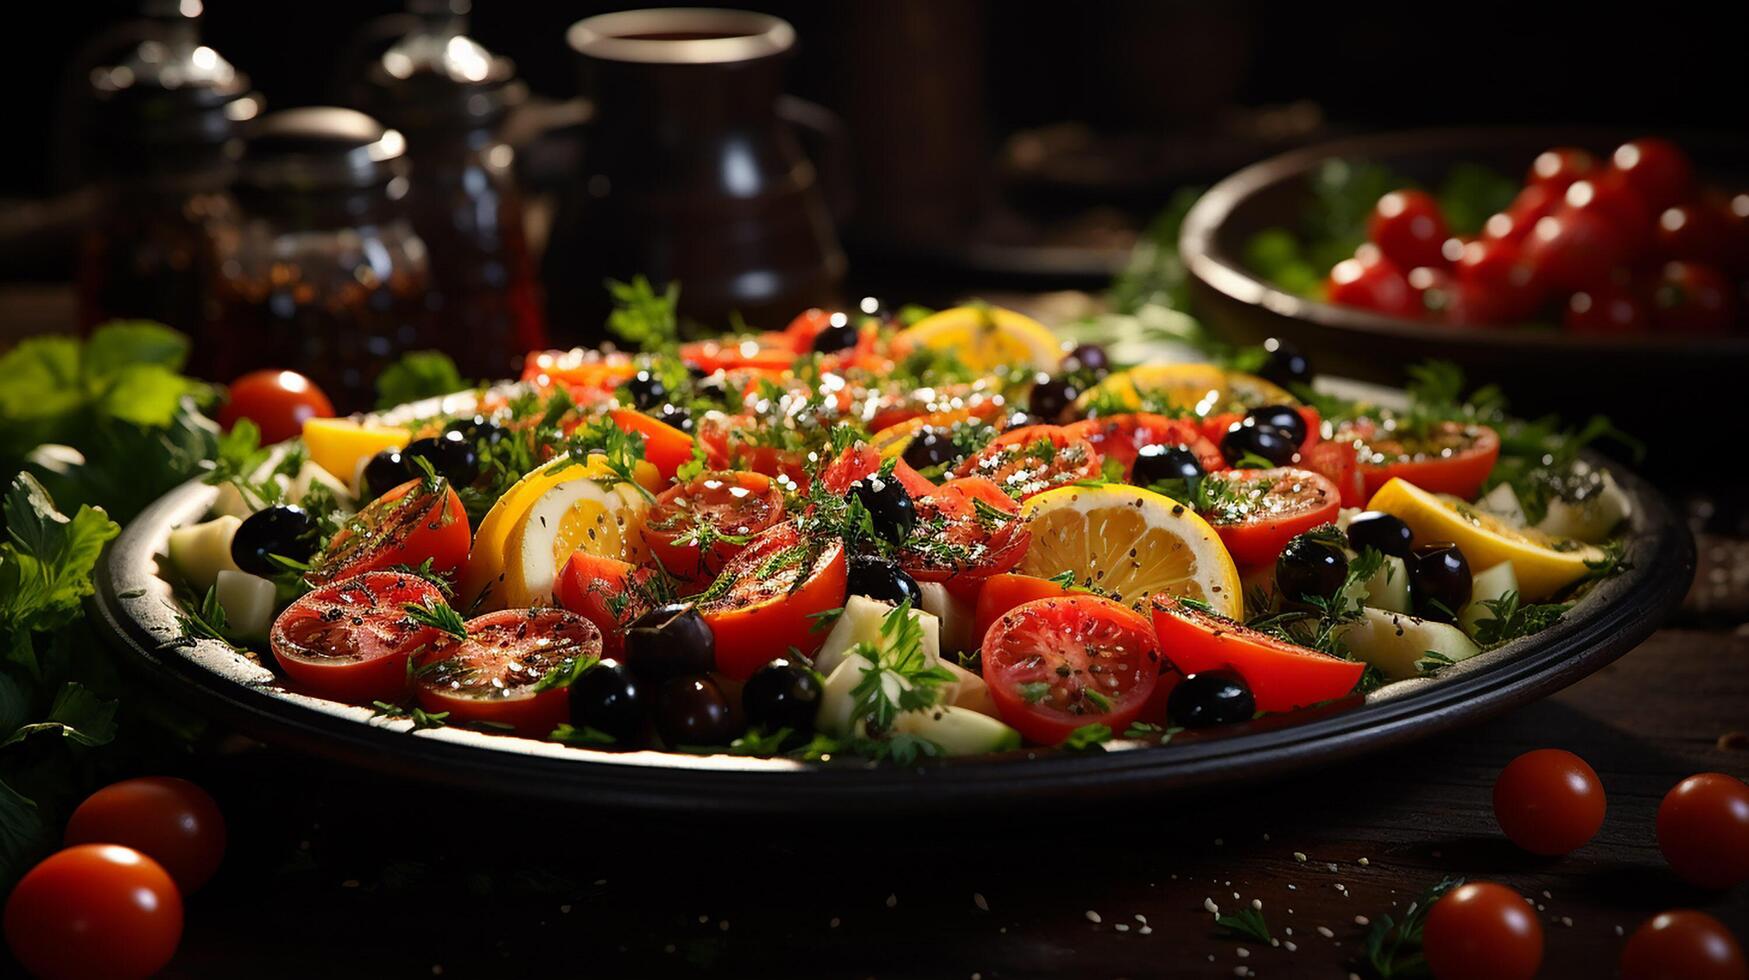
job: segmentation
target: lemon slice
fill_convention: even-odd
[[[1229,371],[1206,363],[1162,363],[1145,365],[1112,374],[1077,399],[1077,406],[1084,409],[1093,403],[1115,401],[1132,410],[1142,407],[1144,400],[1172,409],[1190,412],[1200,416],[1270,404],[1298,404],[1291,393],[1264,379],[1240,372]]]
[[[650,502],[638,488],[615,478],[600,461],[593,458],[560,481],[547,486],[518,519],[506,538],[501,592],[505,606],[513,608],[550,604],[555,576],[575,551],[637,563],[645,551],[639,529]]]
[[[369,458],[381,450],[406,446],[411,436],[406,427],[363,424],[346,418],[313,418],[303,422],[302,437],[310,459],[329,473],[342,480],[352,480],[360,462]]]
[[[1013,365],[1025,365],[1040,371],[1054,371],[1062,358],[1059,339],[1045,326],[1017,312],[996,307],[964,306],[941,311],[924,318],[898,334],[895,339],[902,348],[921,347],[939,351],[950,350],[969,368],[982,372]]]
[[[1416,542],[1449,541],[1456,544],[1474,570],[1486,569],[1511,560],[1523,600],[1540,601],[1589,574],[1588,564],[1607,559],[1604,549],[1565,538],[1554,537],[1532,528],[1514,527],[1456,498],[1432,494],[1400,478],[1393,478],[1381,487],[1369,503],[1367,509],[1387,512],[1404,521],[1412,529]]]
[[[1123,602],[1139,606],[1153,593],[1166,593],[1206,601],[1217,613],[1234,618],[1242,618],[1242,593],[1239,572],[1213,528],[1189,508],[1161,494],[1135,487],[1113,485],[1093,487],[1064,486],[1027,499],[1021,513],[1030,528],[1030,547],[1015,571],[1047,579],[1071,570],[1076,585],[1096,588]]]

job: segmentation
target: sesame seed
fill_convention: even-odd
[[[1362,927],[1370,925],[1370,921],[1367,916],[1361,915],[1355,915],[1354,920],[1355,924]]]
[[[1130,929],[1130,925],[1121,922],[1114,925],[1114,929],[1119,932],[1128,932]]]
[[[1296,851],[1292,853],[1295,860],[1302,863],[1307,861],[1308,859],[1306,854],[1300,851]]]
[[[1257,910],[1261,910],[1263,906],[1261,900],[1257,899],[1253,899],[1251,903],[1252,908]]]
[[[1206,897],[1203,905],[1205,909],[1212,914],[1219,915],[1219,907],[1210,897]]]
[[[974,893],[973,898],[973,902],[976,907],[982,911],[989,912],[989,907],[987,901],[981,893]]]
[[[1317,931],[1321,936],[1327,939],[1334,938],[1334,932],[1327,927],[1323,926],[1318,926]]]
[[[1097,924],[1101,922],[1102,920],[1099,914],[1093,910],[1087,910],[1084,914],[1085,918],[1090,922]]]

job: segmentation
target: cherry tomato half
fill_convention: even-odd
[[[1687,778],[1671,790],[1661,802],[1655,822],[1660,850],[1673,870],[1686,881],[1703,888],[1725,889],[1749,879],[1749,787],[1740,779],[1721,773],[1704,773]]]
[[[977,453],[961,462],[954,472],[957,477],[984,477],[1019,501],[1052,488],[1099,477],[1101,473],[1101,456],[1086,440],[1057,425],[1032,425],[1006,431]]]
[[[142,777],[121,781],[102,788],[84,800],[71,815],[64,837],[65,844],[107,843],[128,846],[151,857],[172,876],[182,895],[192,894],[216,873],[226,846],[226,824],[213,797],[192,782],[174,777]]]
[[[658,572],[654,569],[636,566],[611,557],[591,555],[580,550],[573,552],[555,579],[554,596],[557,604],[590,620],[602,634],[602,658],[607,659],[622,659],[625,627],[652,606]]]
[[[1153,626],[1164,657],[1185,675],[1228,668],[1241,675],[1251,689],[1258,710],[1268,712],[1289,711],[1342,697],[1351,693],[1364,672],[1365,665],[1292,644],[1227,619],[1183,604],[1175,597],[1157,595],[1153,597]]]
[[[150,858],[129,847],[111,844],[81,844],[61,850],[35,866],[20,880],[5,903],[4,930],[9,949],[29,974],[48,980],[130,980],[152,976],[169,963],[179,943],[183,925],[183,901],[170,875]]]
[[[697,608],[714,633],[718,671],[743,681],[768,662],[787,655],[790,646],[809,655],[823,643],[826,632],[815,628],[819,614],[843,605],[847,583],[847,564],[843,543],[837,539],[804,541],[792,523],[779,524],[758,536],[725,566],[716,581],[723,585],[721,592],[708,592]]]
[[[404,607],[442,601],[442,593],[430,581],[404,572],[375,571],[317,588],[296,600],[275,619],[270,635],[270,648],[280,667],[291,680],[319,696],[356,704],[396,700],[406,691],[408,662],[413,652],[436,642],[439,633],[410,619]]]
[[[228,432],[240,419],[247,418],[257,424],[262,444],[275,443],[298,436],[307,419],[334,417],[335,411],[330,400],[312,380],[293,371],[260,370],[243,375],[229,386],[227,399],[219,411],[217,421]]]
[[[1269,469],[1235,469],[1206,475],[1213,506],[1200,514],[1214,528],[1235,562],[1242,566],[1273,563],[1290,539],[1312,528],[1335,520],[1341,505],[1341,491],[1325,477],[1306,469],[1286,467]]]
[[[1423,955],[1434,976],[1442,980],[1530,980],[1535,976],[1543,956],[1543,930],[1532,908],[1517,892],[1496,883],[1472,882],[1457,887],[1440,898],[1428,912],[1423,929]]]
[[[1429,492],[1450,494],[1471,501],[1495,465],[1500,449],[1499,435],[1490,427],[1452,422],[1440,423],[1429,430],[1412,436],[1379,426],[1362,418],[1337,427],[1330,441],[1352,444],[1360,451],[1361,467],[1368,499],[1392,478],[1399,477]]]
[[[591,621],[566,609],[505,609],[468,620],[465,639],[446,637],[416,657],[415,686],[419,703],[427,712],[447,712],[449,724],[478,724],[506,728],[523,737],[544,738],[569,717],[567,683],[556,683],[550,678],[566,676],[576,662],[601,657],[601,633]]]
[[[977,582],[1015,567],[1024,556],[1032,538],[1025,523],[1017,518],[1019,506],[992,481],[982,477],[965,477],[945,482],[938,490],[915,500],[917,523],[910,542],[897,556],[902,567],[919,581],[947,582],[952,589],[956,582]]]
[[[982,670],[1000,718],[1033,742],[1054,746],[1083,724],[1100,723],[1121,734],[1138,715],[1156,686],[1160,669],[1160,650],[1147,619],[1120,603],[1088,595],[1038,599],[1009,610],[990,628],[981,647]]]
[[[702,474],[687,482],[673,486],[659,495],[645,517],[644,538],[653,555],[668,572],[684,580],[707,583],[750,539],[784,519],[785,507],[782,491],[769,476],[751,472],[722,471]]]
[[[412,480],[387,492],[348,519],[313,562],[305,579],[315,586],[398,565],[417,568],[429,559],[431,570],[453,581],[466,563],[471,537],[467,514],[456,492],[442,477],[434,481]]]
[[[843,494],[858,480],[877,473],[886,462],[881,453],[868,443],[860,441],[845,450],[822,470],[819,477],[820,483],[835,494]],[[915,499],[932,493],[936,488],[935,484],[920,474],[917,470],[901,459],[894,466],[893,477]]]
[[[1128,481],[1140,451],[1143,447],[1159,445],[1183,445],[1195,455],[1205,471],[1225,469],[1227,464],[1216,444],[1207,437],[1203,427],[1188,419],[1174,419],[1151,413],[1127,413],[1088,419],[1065,426],[1065,431],[1069,436],[1085,440],[1105,459],[1115,459],[1123,468],[1124,479]],[[1233,413],[1234,420],[1242,417],[1242,413]],[[1226,424],[1217,431],[1225,432]]]
[[[1742,948],[1726,926],[1711,915],[1691,910],[1675,910],[1656,915],[1634,931],[1623,948],[1620,961],[1621,980],[1745,980],[1749,974]]]
[[[1493,788],[1493,806],[1498,823],[1508,839],[1525,850],[1540,855],[1565,855],[1587,843],[1603,825],[1606,807],[1604,790],[1594,770],[1582,759],[1572,753],[1556,749],[1539,749],[1519,755],[1502,770]]]
[[[1365,481],[1360,469],[1358,453],[1351,444],[1336,442],[1318,442],[1302,451],[1299,467],[1322,476],[1338,489],[1341,507],[1363,507],[1369,498],[1365,490]]]
[[[1017,573],[1001,573],[989,577],[982,583],[974,609],[973,637],[980,645],[992,625],[1002,616],[1016,607],[1040,599],[1072,596],[1076,594],[1050,580]]]

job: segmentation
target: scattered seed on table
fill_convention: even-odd
[[[982,911],[989,912],[989,907],[987,901],[981,893],[974,893],[973,898],[973,902],[976,907]]]
[[[1296,851],[1293,854],[1294,859],[1298,862],[1304,863],[1309,859],[1304,852]]]
[[[1327,939],[1334,939],[1334,932],[1327,927],[1321,925],[1318,926],[1316,931],[1323,937]]]
[[[1099,914],[1093,910],[1087,910],[1084,914],[1085,917],[1089,922],[1097,924],[1101,922],[1102,920]]]
[[[1210,897],[1205,897],[1204,906],[1205,910],[1215,915],[1219,916],[1219,907]]]
[[[1357,926],[1364,927],[1370,925],[1370,921],[1366,915],[1357,915],[1354,917],[1354,921]]]

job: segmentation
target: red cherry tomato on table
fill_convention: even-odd
[[[1436,980],[1531,980],[1536,974],[1543,955],[1543,930],[1532,908],[1518,893],[1497,883],[1475,882],[1459,886],[1437,900],[1427,914],[1423,931],[1423,955]]]
[[[453,579],[466,562],[471,538],[467,515],[458,496],[445,479],[432,481],[412,480],[385,493],[347,521],[313,562],[305,580],[315,585],[339,581],[366,572],[397,566],[419,567],[429,559],[433,571]]]
[[[1615,150],[1611,158],[1614,172],[1652,208],[1662,210],[1687,198],[1692,188],[1693,176],[1692,166],[1684,152],[1666,139],[1642,138],[1623,144]]]
[[[438,641],[437,631],[410,620],[404,607],[439,602],[443,595],[433,583],[412,574],[378,570],[314,589],[291,604],[274,622],[270,635],[270,648],[282,671],[296,684],[321,697],[357,704],[396,700],[406,691],[408,662],[413,653]]]
[[[1536,855],[1557,855],[1569,853],[1589,841],[1602,826],[1606,807],[1605,792],[1594,770],[1585,761],[1572,753],[1555,749],[1542,749],[1524,753],[1510,762],[1497,777],[1493,792],[1493,809],[1501,829],[1514,844]]]
[[[1386,259],[1403,269],[1444,266],[1446,262],[1442,247],[1449,235],[1447,224],[1436,200],[1426,192],[1412,189],[1389,192],[1380,198],[1368,220],[1368,237],[1380,250]]]
[[[1714,917],[1698,911],[1675,910],[1656,915],[1634,931],[1622,950],[1620,965],[1621,980],[1745,980],[1749,974],[1742,948],[1726,926]]]
[[[59,851],[32,868],[15,886],[5,906],[4,929],[8,947],[27,972],[45,980],[127,980],[152,976],[169,963],[179,943],[183,925],[182,899],[170,875],[152,859],[129,847],[110,844],[82,844]]]
[[[1566,328],[1577,333],[1601,335],[1636,333],[1649,329],[1652,323],[1651,306],[1638,291],[1629,286],[1615,283],[1605,283],[1569,295],[1563,314],[1563,323]]]
[[[1735,318],[1735,305],[1730,282],[1714,268],[1690,262],[1670,262],[1665,265],[1653,293],[1653,314],[1659,328],[1684,333],[1719,333],[1731,328]]]
[[[645,516],[644,539],[663,569],[683,579],[708,581],[755,536],[781,521],[786,509],[781,489],[766,475],[749,472],[708,472],[662,492]]]
[[[1660,850],[1676,875],[1702,888],[1725,889],[1749,879],[1749,787],[1740,779],[1721,773],[1703,773],[1683,780],[1667,794],[1660,805],[1655,823]]]
[[[782,523],[759,535],[724,567],[717,580],[729,583],[724,591],[699,603],[698,610],[714,634],[718,671],[742,681],[771,660],[788,655],[791,646],[808,655],[822,644],[827,633],[815,629],[818,614],[843,606],[847,582],[847,563],[843,543],[837,539],[804,541],[792,523]]]
[[[212,877],[221,862],[226,842],[226,825],[215,801],[204,790],[187,780],[171,777],[141,777],[112,784],[87,797],[71,815],[64,837],[66,845],[97,843],[121,844],[147,854],[173,877],[182,895],[191,894]]]
[[[1038,599],[1009,610],[991,626],[981,647],[982,670],[1000,717],[1030,741],[1054,746],[1083,724],[1100,723],[1121,734],[1141,711],[1159,680],[1160,651],[1147,618],[1118,602],[1087,595]]]
[[[217,422],[228,432],[240,419],[248,418],[259,427],[262,444],[276,443],[301,435],[303,423],[309,419],[334,417],[335,410],[329,398],[307,376],[291,371],[262,370],[245,374],[230,384],[226,401],[219,410]]]
[[[1377,254],[1377,250],[1363,246],[1354,258],[1339,262],[1332,268],[1326,281],[1326,297],[1330,303],[1364,309],[1385,315],[1412,319],[1420,317],[1422,308],[1403,271],[1398,266]]]
[[[1526,177],[1526,185],[1546,188],[1557,193],[1563,191],[1574,182],[1588,176],[1598,169],[1598,163],[1595,157],[1586,150],[1569,147],[1561,147],[1544,151],[1535,158]]]
[[[1316,526],[1334,521],[1341,506],[1341,492],[1327,478],[1305,469],[1286,467],[1269,469],[1237,469],[1208,474],[1203,480],[1210,481],[1216,506],[1200,515],[1214,528],[1234,560],[1242,566],[1273,562],[1291,538]]]
[[[1365,665],[1287,642],[1219,616],[1188,606],[1171,596],[1153,596],[1152,622],[1164,656],[1181,674],[1189,675],[1211,670],[1230,669],[1245,679],[1259,711],[1284,712],[1340,698],[1351,693],[1365,671]]]
[[[415,689],[420,706],[430,713],[447,712],[449,724],[473,723],[504,727],[523,737],[544,738],[569,717],[567,685],[544,680],[553,672],[566,670],[577,661],[598,659],[602,651],[601,632],[587,618],[563,609],[505,609],[468,620],[465,639],[447,636],[416,656]]]

